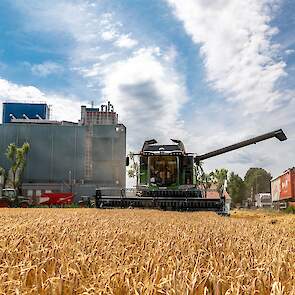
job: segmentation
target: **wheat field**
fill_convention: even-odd
[[[295,294],[295,216],[260,212],[233,212],[231,217],[220,217],[213,213],[187,213],[146,210],[46,209],[1,209],[0,238],[0,294]]]

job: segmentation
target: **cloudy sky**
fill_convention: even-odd
[[[94,0],[0,0],[0,101],[45,101],[52,106],[52,119],[79,120],[80,104],[90,104],[92,100],[98,105],[107,100],[111,101],[119,114],[120,121],[127,126],[128,150],[139,150],[145,139],[154,138],[167,144],[170,138],[181,138],[190,152],[203,153],[243,139],[279,128],[283,128],[290,140],[282,143],[272,140],[206,161],[205,168],[209,170],[220,167],[225,167],[243,175],[249,167],[263,167],[275,175],[295,164],[295,0]]]

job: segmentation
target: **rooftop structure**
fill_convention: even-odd
[[[88,108],[85,106],[81,106],[81,117],[80,124],[89,126],[92,125],[113,125],[118,123],[118,116],[114,109],[113,105],[109,102],[105,105],[102,104],[100,108],[93,108],[95,107]]]
[[[3,117],[2,119],[3,123],[10,123],[14,121],[15,122],[18,120],[49,120],[49,108],[47,104],[45,103],[40,103],[10,102],[6,102],[4,103],[3,104]]]

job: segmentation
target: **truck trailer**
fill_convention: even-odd
[[[295,167],[291,168],[290,168],[285,171],[280,175],[276,177],[271,180],[271,189],[272,201],[275,208],[280,209],[287,208],[289,204],[290,205],[294,206],[293,205],[295,201]]]

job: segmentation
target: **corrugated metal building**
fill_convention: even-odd
[[[30,149],[24,175],[24,181],[23,189],[31,196],[36,194],[39,195],[46,190],[57,191],[67,191],[72,190],[77,196],[94,194],[96,187],[104,186],[117,187],[125,187],[126,131],[125,126],[121,124],[109,125],[97,125],[59,124],[55,123],[49,124],[39,124],[27,122],[29,123],[10,123],[0,125],[0,167],[9,168],[9,163],[5,155],[5,150],[10,143],[15,143],[20,146],[25,142],[30,143]]]

